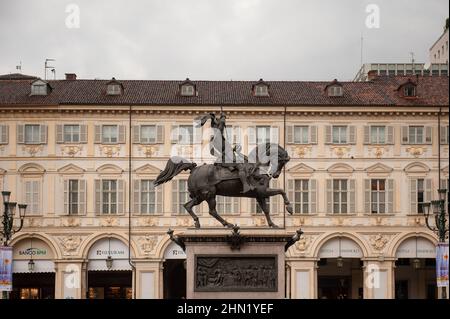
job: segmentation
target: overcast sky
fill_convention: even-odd
[[[16,72],[16,66],[22,60],[22,73],[44,77],[44,59],[53,58],[57,78],[63,78],[65,73],[75,72],[79,78],[160,79],[229,80],[253,80],[261,78],[268,80],[328,80],[332,79],[351,80],[359,69],[361,34],[364,38],[363,62],[407,62],[411,60],[410,52],[415,52],[416,62],[427,62],[429,48],[442,33],[449,8],[449,0],[216,0],[106,0],[102,1],[84,0],[0,0],[0,74]],[[377,4],[380,10],[380,28],[367,28],[365,22],[367,17],[366,8],[367,4]],[[79,28],[67,28],[66,21],[77,23],[66,10],[68,4],[76,4],[80,11]]]

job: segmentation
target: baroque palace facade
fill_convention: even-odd
[[[436,298],[437,294],[434,260],[437,237],[426,228],[422,204],[437,198],[438,187],[448,188],[448,76],[373,76],[367,82],[341,82],[189,81],[80,80],[68,73],[65,80],[45,81],[34,77],[13,74],[0,77],[0,190],[9,190],[13,200],[29,204],[23,229],[14,236],[10,244],[14,249],[12,298],[181,298],[185,296],[185,275],[182,250],[170,241],[166,233],[170,227],[178,234],[194,224],[182,205],[188,201],[186,173],[155,190],[152,183],[171,155],[181,155],[199,163],[213,161],[207,150],[209,132],[193,129],[193,118],[208,112],[219,112],[222,105],[227,117],[227,138],[240,145],[245,155],[258,143],[269,141],[285,146],[291,158],[284,173],[273,184],[286,190],[295,210],[294,215],[285,214],[281,198],[272,198],[270,204],[273,221],[293,234],[300,227],[304,232],[304,237],[286,252],[286,298]],[[224,218],[245,228],[265,228],[267,223],[253,200],[242,198],[218,198],[218,211]],[[206,205],[195,208],[203,227],[223,227],[207,213]]]

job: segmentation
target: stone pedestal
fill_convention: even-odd
[[[177,236],[184,244],[187,257],[186,269],[187,273],[187,299],[241,299],[245,298],[272,299],[280,299],[285,298],[285,246],[292,238],[294,234],[289,234],[284,230],[262,229],[243,229],[237,232],[227,229],[193,229]]]

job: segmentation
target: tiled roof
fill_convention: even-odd
[[[270,87],[268,97],[257,97],[252,94],[252,87],[257,81],[192,81],[196,86],[198,92],[197,96],[180,96],[179,85],[182,81],[134,80],[118,80],[123,86],[123,94],[118,96],[106,96],[106,85],[110,80],[58,80],[48,81],[52,88],[51,94],[44,96],[30,96],[30,86],[31,80],[0,80],[0,105],[20,106],[25,105],[162,105],[228,105],[251,106],[296,106],[311,105],[330,106],[334,105],[351,106],[448,106],[449,101],[448,92],[448,76],[411,77],[416,84],[418,97],[414,99],[403,99],[396,90],[402,83],[406,83],[410,77],[379,77],[370,82],[341,82],[343,89],[343,97],[329,97],[324,89],[330,82],[294,81],[265,81]]]

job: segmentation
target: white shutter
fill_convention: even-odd
[[[417,179],[410,179],[410,213],[412,214],[416,214],[417,212]]]
[[[356,195],[355,197],[356,188],[355,186],[356,182],[354,179],[350,179],[349,182],[349,213],[355,213],[356,211]]]
[[[402,132],[402,144],[409,144],[409,128],[408,126],[404,126],[401,128]]]
[[[40,125],[40,143],[42,144],[46,144],[47,142],[47,125]]]
[[[432,144],[432,131],[433,131],[431,126],[426,126],[425,129],[425,144]]]
[[[18,124],[17,127],[17,143],[22,144],[26,141],[24,139],[25,133],[25,125]]]
[[[424,197],[424,201],[427,202],[431,202],[432,198],[433,200],[432,191],[432,179],[425,179],[424,182],[424,190],[425,192]]]
[[[172,210],[174,214],[179,213],[179,203],[178,190],[178,186],[179,180],[176,180],[172,182]]]
[[[32,201],[32,181],[26,181],[25,184],[25,204],[27,204],[31,214],[35,213],[34,212],[33,209],[34,209]]]
[[[291,204],[293,204],[294,209],[295,209],[295,205],[294,204],[295,200],[294,187],[294,180],[292,179],[288,179],[287,183],[288,189],[288,198]],[[294,213],[299,213],[295,211],[294,211]]]
[[[173,125],[171,128],[171,143],[178,143],[179,141],[179,126],[177,125]]]
[[[163,198],[164,194],[163,189],[164,186],[160,185],[161,186],[155,187],[156,199],[156,206],[155,213],[158,214],[164,213],[163,212]]]
[[[87,143],[87,125],[83,124],[81,125],[80,126],[80,143]]]
[[[140,209],[141,199],[141,180],[137,179],[133,180],[133,206],[134,208],[133,213],[135,214],[139,214],[141,213]]]
[[[201,144],[202,142],[202,138],[203,128],[204,127],[200,126],[199,127],[193,126],[193,143],[196,144]]]
[[[289,125],[287,126],[286,127],[286,144],[293,144],[294,142],[294,126],[290,125]]]
[[[121,144],[125,144],[126,142],[126,129],[125,125],[119,125],[118,128],[118,143]]]
[[[156,128],[156,143],[161,144],[165,143],[164,142],[164,125],[157,125]]]
[[[310,213],[314,214],[317,213],[317,181],[316,179],[312,179],[311,178],[309,187],[310,201]]]
[[[387,213],[394,213],[394,179],[387,179],[387,186],[386,190],[387,194],[386,198],[387,202],[386,205],[386,209]]]
[[[348,143],[351,144],[356,144],[356,127],[352,125],[350,126],[348,126],[348,134],[349,132],[348,139]]]
[[[270,129],[270,134],[271,134],[270,138],[270,142],[273,143],[278,144],[279,142],[279,127],[275,126],[272,126]]]
[[[313,125],[314,126],[309,126],[309,143],[312,144],[317,144],[317,126]]]
[[[364,213],[369,214],[371,213],[371,179],[364,179]]]
[[[140,125],[133,125],[132,128],[132,133],[133,143],[137,144],[140,143]]]
[[[332,126],[328,125],[326,126],[325,127],[325,143],[328,144],[332,144]]]
[[[448,129],[448,125],[446,126],[441,126],[440,131],[440,143],[443,144],[449,144],[448,138],[449,138],[448,134],[449,130]]]
[[[233,144],[236,144],[241,145],[241,127],[239,126],[233,126]]]
[[[248,144],[252,145],[256,144],[256,127],[254,126],[250,126],[247,128],[248,140]]]
[[[69,180],[65,180],[63,181],[64,201],[64,213],[65,215],[69,214]]]
[[[58,124],[56,126],[56,143],[64,143],[64,138],[63,131],[64,125]]]
[[[78,183],[79,188],[78,201],[79,201],[78,204],[79,209],[78,213],[81,214],[86,214],[86,180],[79,180]]]
[[[117,198],[118,202],[117,203],[117,210],[118,214],[122,214],[125,212],[124,208],[125,196],[124,181],[122,180],[118,180],[117,183],[117,193],[118,191]]]
[[[239,197],[232,197],[232,212],[233,214],[237,214],[239,213],[239,209],[240,199]]]
[[[33,186],[34,192],[36,195],[36,197],[33,196],[33,203],[35,207],[35,213],[40,213],[42,212],[41,203],[41,194],[40,190],[41,182],[39,181],[33,181]]]
[[[95,138],[94,143],[98,144],[102,143],[102,125],[95,125]]]
[[[370,144],[370,126],[364,126],[364,144]]]
[[[270,207],[269,208],[271,213],[276,214],[279,212],[279,208],[280,202],[279,203],[280,196],[276,195],[269,198]],[[270,188],[274,189],[278,188],[278,181],[273,179],[270,183]]]
[[[94,199],[95,205],[95,213],[97,214],[101,214],[102,212],[101,208],[102,200],[102,195],[101,180],[96,179],[94,183],[95,191],[95,201]]]
[[[386,126],[386,144],[393,145],[394,143],[394,127],[392,126]]]
[[[1,129],[0,136],[0,144],[8,144],[8,139],[9,141],[8,133],[9,127],[6,123],[5,125],[0,125],[0,131]]]
[[[327,214],[332,214],[333,212],[333,181],[332,179],[328,179],[326,180],[327,202]]]

